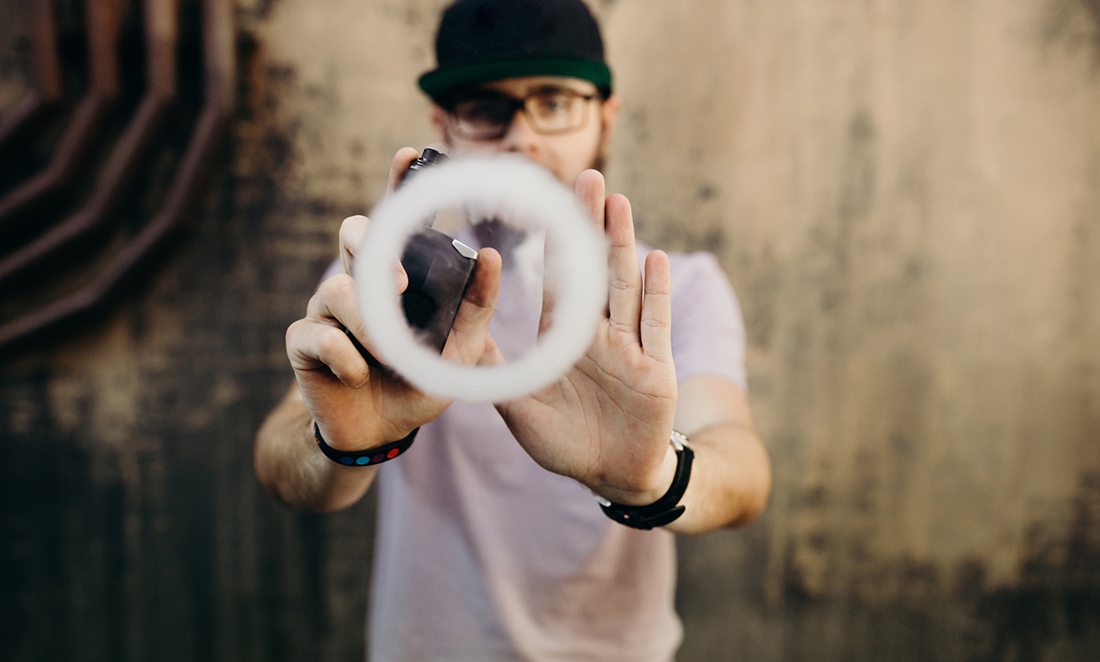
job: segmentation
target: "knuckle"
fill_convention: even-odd
[[[304,320],[298,320],[289,325],[285,334],[285,345],[288,355],[293,355],[299,351],[306,333],[304,327],[309,323]]]
[[[334,327],[326,327],[323,329],[319,330],[317,341],[319,352],[323,357],[329,357],[340,354],[350,342],[344,333]]]
[[[324,281],[321,285],[315,297],[320,297],[328,301],[341,299],[354,296],[354,279],[349,275],[344,273],[340,273],[332,276]]]
[[[293,367],[297,368],[309,363],[313,354],[311,350],[311,340],[314,328],[317,324],[306,319],[300,319],[291,324],[287,329],[285,336],[285,348],[287,356],[290,360]]]
[[[356,248],[358,245],[368,220],[365,216],[359,215],[354,215],[344,219],[340,227],[339,234],[339,238],[341,245],[347,248]]]
[[[634,327],[630,324],[612,319],[608,321],[612,329],[617,332],[625,334],[631,333],[634,331]]]
[[[609,287],[616,290],[628,290],[633,288],[637,285],[635,282],[629,279],[617,277],[612,277],[609,282]]]
[[[302,335],[303,326],[309,323],[303,319],[299,319],[289,325],[285,334],[288,344],[292,339],[296,339]]]

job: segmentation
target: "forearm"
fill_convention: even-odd
[[[333,462],[322,454],[318,448],[313,433],[313,420],[301,399],[296,385],[279,405],[268,417],[257,433],[254,449],[254,466],[257,477],[270,494],[294,509],[318,512],[329,512],[348,507],[360,499],[369,487],[377,471],[376,467],[343,467]]]
[[[762,512],[767,501],[771,485],[770,462],[762,444],[750,425],[738,422],[724,422],[693,431],[685,431],[691,442],[695,455],[688,488],[680,503],[685,506],[685,514],[664,528],[680,533],[700,533],[726,526],[736,527],[748,524]]]

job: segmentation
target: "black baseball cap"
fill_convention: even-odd
[[[604,60],[604,50],[598,24],[582,0],[457,0],[443,12],[435,43],[438,67],[420,76],[419,85],[436,103],[445,103],[453,93],[485,82],[523,76],[548,75],[568,76],[592,81],[605,99],[612,91],[612,74]]]

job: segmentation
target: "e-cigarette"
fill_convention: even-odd
[[[402,255],[401,263],[408,277],[408,286],[402,294],[402,306],[407,322],[421,340],[441,353],[466,291],[472,281],[477,263],[477,251],[456,239],[431,227],[434,215],[411,235]],[[447,161],[447,155],[429,146],[410,166],[403,179],[402,184],[423,169]],[[381,367],[380,363],[361,346],[351,333],[346,332],[370,366]]]

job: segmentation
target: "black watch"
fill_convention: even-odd
[[[682,505],[677,505],[685,493],[690,477],[694,453],[687,437],[674,429],[670,436],[670,443],[675,450],[677,457],[676,471],[671,485],[667,492],[654,503],[643,506],[632,506],[614,503],[596,494],[596,498],[605,514],[617,522],[633,528],[647,530],[668,524],[680,517],[687,509]]]

